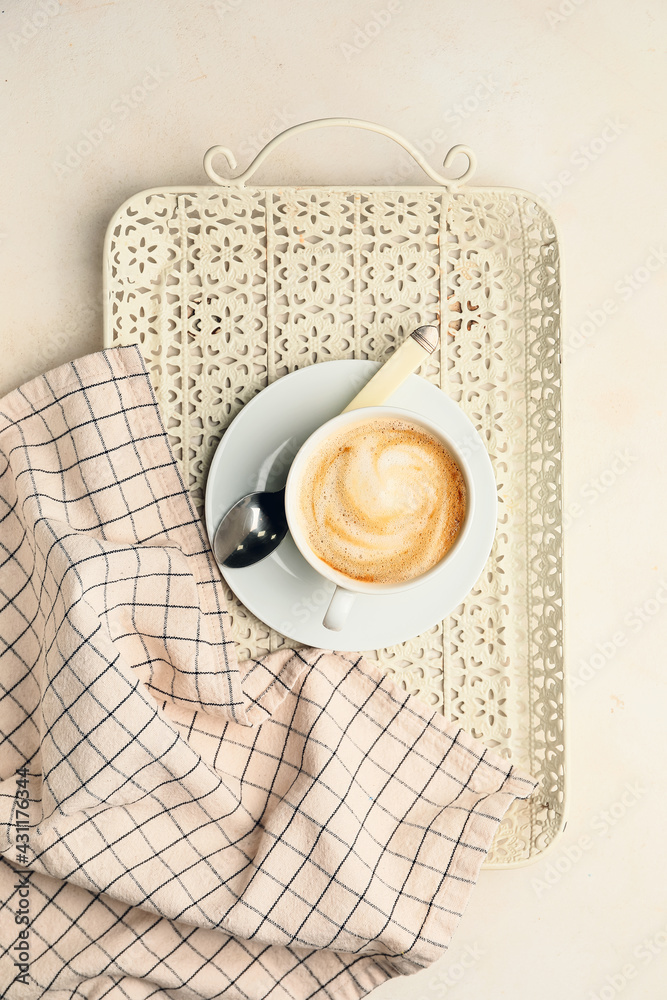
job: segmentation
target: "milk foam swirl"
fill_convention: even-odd
[[[464,519],[466,499],[464,479],[458,465],[440,441],[415,424],[391,418],[379,418],[342,427],[319,445],[307,463],[300,484],[300,521],[311,548],[323,561],[352,579],[381,583],[399,583],[420,575],[437,563],[451,547]]]

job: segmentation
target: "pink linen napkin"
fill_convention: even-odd
[[[10,1000],[21,998],[268,998],[360,998],[384,980],[423,969],[443,954],[462,915],[499,822],[513,799],[529,797],[537,783],[397,685],[359,654],[303,649],[238,663],[229,630],[221,576],[172,455],[140,351],[130,347],[102,351],[38,377],[0,401],[0,966],[0,994]]]

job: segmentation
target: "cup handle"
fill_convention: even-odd
[[[324,627],[333,631],[339,631],[343,628],[354,602],[356,595],[352,592],[337,586],[334,592],[323,620]]]

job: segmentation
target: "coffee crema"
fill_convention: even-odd
[[[322,561],[351,579],[375,583],[396,584],[418,577],[438,563],[451,548],[464,521],[467,491],[461,470],[445,446],[426,430],[407,421],[387,417],[346,425],[321,442],[308,458],[299,483],[299,521],[311,549]]]

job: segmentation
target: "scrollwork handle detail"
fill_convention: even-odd
[[[349,118],[325,118],[294,125],[275,136],[260,152],[243,172],[234,177],[224,177],[213,168],[213,159],[219,155],[225,157],[230,171],[236,169],[237,161],[232,151],[227,147],[219,145],[212,146],[205,154],[203,164],[208,177],[217,185],[231,187],[244,187],[246,183],[264,161],[277,146],[292,136],[310,130],[331,127],[348,127],[364,129],[383,135],[393,140],[405,149],[432,181],[448,190],[454,190],[469,180],[476,168],[477,160],[473,151],[464,144],[457,144],[450,149],[443,162],[443,168],[447,169],[451,166],[455,158],[462,154],[466,156],[468,163],[466,170],[456,178],[448,178],[434,170],[412,143],[396,132],[375,123]]]

